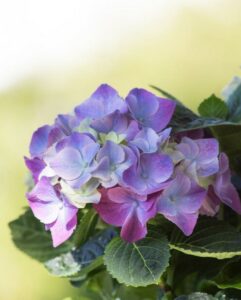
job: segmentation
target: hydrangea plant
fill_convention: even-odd
[[[239,258],[241,254],[241,203],[239,194],[241,184],[241,80],[237,78],[224,90],[224,101],[212,95],[201,103],[198,109],[199,115],[191,111],[173,96],[158,88],[154,87],[158,95],[141,88],[133,88],[124,100],[110,85],[103,84],[86,100],[74,108],[72,114],[58,115],[53,124],[40,127],[33,134],[25,162],[31,177],[26,195],[29,207],[18,219],[10,223],[14,244],[27,254],[43,263],[52,275],[68,278],[73,285],[79,288],[80,299],[228,299],[241,299],[241,264]]]

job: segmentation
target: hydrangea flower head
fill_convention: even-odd
[[[197,134],[183,133],[178,135],[173,132],[169,124],[172,118],[176,105],[173,100],[160,98],[143,89],[132,89],[124,100],[110,85],[103,84],[85,101],[76,107],[72,114],[58,115],[52,125],[44,125],[34,132],[30,145],[30,158],[25,157],[25,162],[34,180],[34,187],[27,195],[30,207],[35,215],[51,233],[54,246],[58,246],[69,238],[74,232],[77,222],[77,211],[89,205],[93,205],[102,220],[107,223],[121,228],[121,237],[128,242],[134,242],[145,237],[147,233],[149,220],[159,214],[175,224],[187,235],[191,235],[200,214],[215,215],[221,203],[228,205],[237,212],[241,213],[240,199],[230,180],[230,172],[226,155],[220,154],[217,140],[213,138],[205,138],[203,132]]]

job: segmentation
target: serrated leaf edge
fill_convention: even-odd
[[[176,246],[172,244],[169,244],[169,245],[172,250],[176,250],[185,254],[200,257],[212,258],[221,259],[225,259],[230,258],[241,255],[241,251],[235,252],[208,252],[194,251],[186,249]]]
[[[142,284],[144,285],[134,284],[129,284],[121,280],[118,279],[120,278],[116,278],[116,277],[109,269],[106,262],[106,254],[107,246],[104,253],[103,260],[104,266],[105,266],[109,274],[114,278],[121,284],[124,284],[125,286],[138,287],[144,287],[148,286],[152,284],[154,284],[158,285],[160,283],[161,277],[161,276],[169,266],[170,264],[170,260],[171,254],[169,250],[167,254],[168,261],[167,259],[167,262],[166,267],[162,274],[160,274],[160,277],[152,283]],[[116,237],[110,242],[114,242],[118,237]],[[172,249],[171,248],[169,244],[168,245],[168,250]],[[156,239],[154,238],[150,237],[153,239]],[[134,243],[133,243],[133,244],[137,245]],[[165,238],[167,239],[166,236]]]

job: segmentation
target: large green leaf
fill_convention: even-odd
[[[198,223],[192,235],[188,237],[184,235],[180,230],[176,228],[173,232],[171,236],[170,243],[171,248],[182,252],[191,255],[202,257],[211,257],[215,258],[220,259],[230,258],[236,256],[241,255],[241,233],[239,232],[233,227],[223,222],[213,218],[202,218]]]
[[[111,275],[121,283],[132,286],[145,286],[158,283],[162,274],[168,266],[170,254],[167,238],[153,227],[151,227],[147,237],[135,243],[128,243],[119,238],[115,238],[107,247],[105,251],[104,260],[106,266]]]
[[[239,259],[237,260],[235,260],[225,265],[219,273],[213,280],[218,287],[224,289],[228,288],[232,288],[236,289],[241,290],[241,260]]]
[[[22,251],[31,257],[41,262],[44,262],[70,250],[73,246],[73,244],[70,240],[58,247],[54,248],[52,244],[52,240],[49,231],[46,231],[44,225],[40,221],[36,219],[30,209],[29,209],[17,219],[9,223],[13,241],[16,246]]]
[[[186,294],[188,295],[192,293],[197,292],[207,291],[207,287],[211,284],[210,282],[220,271],[225,264],[231,260],[227,259],[219,260],[214,258],[200,257],[187,255],[178,251],[172,252],[172,258],[170,264],[170,271],[167,272],[167,274],[171,274],[171,282],[168,282],[174,292],[174,294],[179,295]]]
[[[217,97],[213,94],[213,95],[206,99],[199,105],[198,110],[199,114],[204,117],[218,118],[222,119],[226,119],[226,118],[228,114],[228,108],[226,103],[222,100]]]

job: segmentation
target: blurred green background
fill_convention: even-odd
[[[0,92],[0,139],[1,143],[0,152],[0,191],[1,211],[0,226],[1,230],[0,263],[1,278],[0,283],[0,299],[9,300],[23,299],[28,300],[59,300],[65,297],[78,294],[78,290],[71,287],[67,281],[49,276],[43,266],[29,258],[16,249],[12,243],[7,223],[18,216],[26,205],[24,183],[26,172],[22,157],[28,153],[28,146],[32,132],[43,124],[52,122],[56,114],[69,112],[76,105],[88,97],[100,83],[105,82],[118,89],[121,95],[125,96],[130,88],[137,87],[149,88],[149,84],[159,86],[180,98],[190,107],[195,109],[200,101],[213,93],[219,95],[222,89],[234,75],[240,75],[241,53],[241,1],[235,0],[207,2],[203,7],[196,6],[180,5],[178,12],[172,22],[167,24],[161,18],[130,39],[120,41],[120,47],[106,54],[96,49],[95,59],[79,67],[77,61],[75,67],[56,71],[52,69],[45,72],[39,72],[11,87]],[[138,7],[132,11],[138,13]]]

